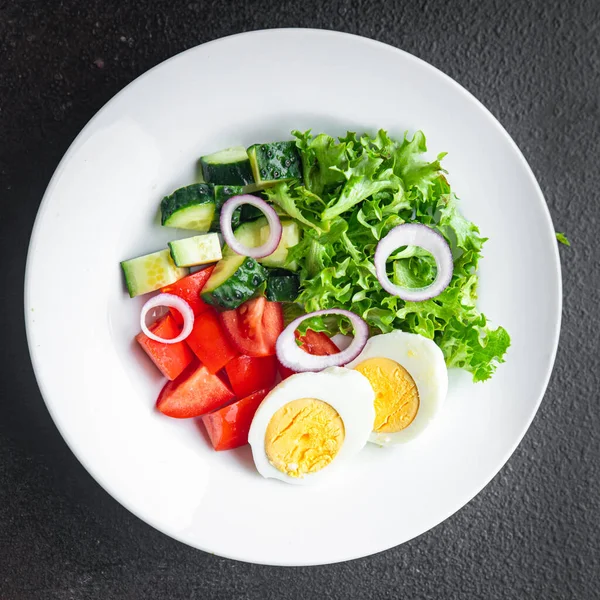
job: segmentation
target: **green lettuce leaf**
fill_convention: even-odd
[[[318,135],[313,139],[309,131],[302,133],[294,130],[292,134],[297,138],[296,144],[302,157],[304,186],[317,195],[321,195],[326,187],[344,182],[344,175],[338,170],[347,168],[346,148],[344,144],[337,144],[335,139],[325,134]]]
[[[328,220],[348,211],[364,200],[383,190],[398,191],[401,184],[400,178],[394,174],[393,169],[389,168],[381,170],[383,159],[374,157],[368,153],[364,153],[360,157],[350,161],[348,168],[341,172],[346,180],[339,195],[334,201],[322,214],[323,220]]]
[[[502,327],[491,328],[486,317],[477,308],[477,271],[485,239],[474,224],[461,213],[458,199],[453,193],[440,163],[443,153],[431,162],[426,159],[426,138],[421,131],[398,142],[381,129],[375,136],[348,133],[337,141],[323,134],[313,137],[310,132],[294,132],[303,164],[303,182],[282,182],[265,191],[269,199],[288,215],[297,220],[302,230],[301,242],[288,251],[288,263],[298,263],[301,282],[301,291],[294,309],[309,312],[323,309],[342,308],[362,315],[374,333],[400,330],[418,333],[434,340],[442,349],[448,366],[471,371],[475,382],[490,378],[510,345],[510,337]],[[422,302],[406,302],[384,291],[377,280],[373,261],[377,242],[396,226],[406,222],[423,223],[437,230],[449,243],[454,257],[454,272],[450,284],[438,297]],[[432,256],[420,248],[404,247],[393,254],[388,263],[388,274],[397,284],[423,288],[435,278],[436,268]],[[302,332],[309,328],[332,335],[338,331],[351,334],[350,324],[345,319],[317,318],[303,322]]]
[[[422,156],[427,150],[425,135],[418,130],[410,141],[406,134],[403,143],[398,146],[394,153],[395,163],[394,171],[402,178],[407,189],[413,187],[417,188],[423,195],[427,195],[428,192],[433,183],[443,171],[440,162],[447,153],[440,153],[434,162],[427,162]]]
[[[288,215],[303,225],[313,228],[317,231],[321,229],[321,225],[315,218],[314,204],[323,204],[323,202],[319,197],[303,186],[287,182],[282,182],[273,187],[265,189],[263,193],[266,195],[268,200],[273,203],[281,209]]]

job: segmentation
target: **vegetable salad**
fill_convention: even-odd
[[[470,372],[475,383],[489,379],[503,360],[511,339],[503,326],[492,327],[477,306],[477,273],[485,240],[476,225],[464,217],[441,164],[444,154],[431,161],[426,158],[426,140],[422,131],[395,141],[382,129],[374,136],[351,133],[337,139],[325,134],[293,131],[294,140],[230,148],[200,158],[204,180],[174,191],[161,202],[162,225],[188,231],[194,235],[171,241],[167,249],[121,262],[130,297],[156,292],[141,310],[139,344],[168,381],[157,398],[157,409],[173,418],[201,418],[216,451],[232,449],[250,442],[260,474],[293,483],[311,480],[328,465],[343,462],[370,441],[383,446],[409,442],[426,428],[447,396],[447,368],[460,368]],[[158,306],[169,308],[168,314],[148,323]],[[335,337],[339,333],[352,336],[348,344]]]

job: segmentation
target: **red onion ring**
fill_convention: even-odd
[[[417,302],[428,300],[440,294],[450,283],[453,272],[453,259],[451,250],[445,239],[438,233],[426,225],[415,223],[398,225],[390,231],[377,245],[374,261],[377,277],[383,289],[392,295],[397,296],[406,301]],[[386,262],[389,256],[401,246],[417,246],[431,253],[436,263],[437,273],[435,280],[429,285],[422,288],[407,288],[395,285],[389,280],[386,271]]]
[[[148,300],[144,305],[141,312],[140,323],[143,333],[149,338],[155,341],[166,344],[174,344],[185,340],[191,333],[194,323],[194,314],[192,309],[188,303],[180,297],[173,294],[165,293],[161,293]],[[173,308],[180,312],[183,318],[183,327],[181,333],[174,338],[168,339],[159,337],[150,330],[146,323],[146,317],[149,311],[158,307],[164,307]]]
[[[230,197],[223,205],[220,214],[220,228],[225,242],[235,253],[257,259],[271,255],[277,248],[281,240],[282,234],[282,226],[279,217],[273,208],[265,201],[257,197],[248,194]],[[253,206],[261,211],[265,216],[268,222],[269,228],[269,239],[262,245],[255,248],[249,248],[240,243],[235,237],[232,228],[232,219],[235,209],[244,204]]]
[[[304,315],[291,322],[280,335],[276,343],[276,352],[278,359],[282,365],[296,372],[319,371],[328,367],[345,365],[358,356],[366,344],[369,334],[369,329],[367,323],[355,313],[340,309],[333,309],[329,310],[321,310]],[[312,317],[325,315],[339,315],[349,318],[354,328],[354,338],[346,349],[335,354],[324,356],[311,355],[304,351],[297,345],[294,332],[303,321]]]

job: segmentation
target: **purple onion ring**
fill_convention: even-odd
[[[426,225],[415,223],[398,225],[390,231],[377,245],[374,260],[377,277],[380,284],[385,291],[406,301],[415,302],[424,301],[438,296],[450,283],[453,272],[453,259],[451,250],[445,239],[438,233]],[[417,246],[431,253],[436,263],[437,271],[436,278],[430,285],[420,288],[407,288],[393,284],[388,277],[386,271],[386,262],[389,256],[402,246]]]
[[[369,329],[367,323],[355,313],[339,309],[317,311],[301,316],[290,323],[279,336],[276,345],[276,352],[278,359],[282,365],[296,372],[319,371],[328,367],[345,365],[358,356],[364,347],[369,336]],[[308,354],[297,345],[294,333],[303,321],[312,317],[325,315],[340,315],[348,318],[354,327],[354,338],[346,349],[335,354],[324,356],[319,356]]]
[[[220,216],[220,228],[225,242],[231,250],[240,255],[251,257],[257,259],[266,257],[274,253],[280,243],[283,229],[279,217],[273,208],[265,201],[257,197],[247,194],[230,197],[222,206]],[[246,204],[253,206],[261,211],[266,217],[269,227],[269,238],[263,245],[253,248],[249,248],[240,243],[235,237],[232,228],[232,219],[234,211],[240,206]]]
[[[166,344],[174,344],[185,340],[190,334],[193,328],[194,322],[194,312],[188,303],[180,297],[176,295],[167,293],[161,293],[148,300],[144,305],[141,312],[140,323],[143,333],[149,338],[155,341]],[[146,317],[149,311],[158,307],[166,307],[176,309],[181,315],[183,319],[183,327],[181,333],[173,339],[162,338],[153,333],[148,327],[146,323]]]

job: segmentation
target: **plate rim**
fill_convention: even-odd
[[[264,561],[234,552],[217,554],[209,548],[193,543],[139,515],[136,509],[117,490],[113,490],[96,469],[88,464],[69,438],[69,434],[61,426],[51,398],[52,394],[40,375],[40,358],[33,342],[33,318],[28,308],[30,303],[32,272],[32,258],[35,253],[44,216],[48,209],[50,199],[66,166],[89,130],[111,104],[119,99],[148,76],[184,55],[195,52],[201,47],[225,43],[234,38],[276,35],[283,33],[290,35],[306,34],[334,38],[350,38],[354,43],[372,45],[391,53],[400,53],[404,59],[418,63],[421,68],[428,69],[449,83],[464,97],[485,113],[489,120],[508,143],[524,168],[528,178],[533,185],[545,219],[544,226],[555,232],[548,204],[534,172],[520,149],[509,133],[491,111],[473,94],[454,79],[435,66],[405,50],[377,40],[363,36],[331,29],[289,27],[283,28],[260,29],[237,33],[205,42],[182,51],[155,65],[131,81],[101,106],[86,123],[73,140],[58,164],[45,190],[37,211],[28,246],[24,280],[24,312],[27,344],[36,382],[45,405],[59,433],[75,457],[100,487],[122,506],[143,522],[167,536],[198,550],[232,560],[254,564],[277,566],[314,566],[340,563],[372,556],[404,544],[431,531],[463,508],[485,489],[504,467],[522,441],[537,414],[548,387],[554,369],[560,336],[562,320],[563,296],[562,273],[558,244],[554,245],[552,254],[557,282],[557,315],[547,369],[542,382],[541,391],[529,418],[523,425],[515,441],[486,480],[461,506],[451,509],[427,529],[397,544],[387,545],[369,554],[356,554],[325,561],[305,562]]]

